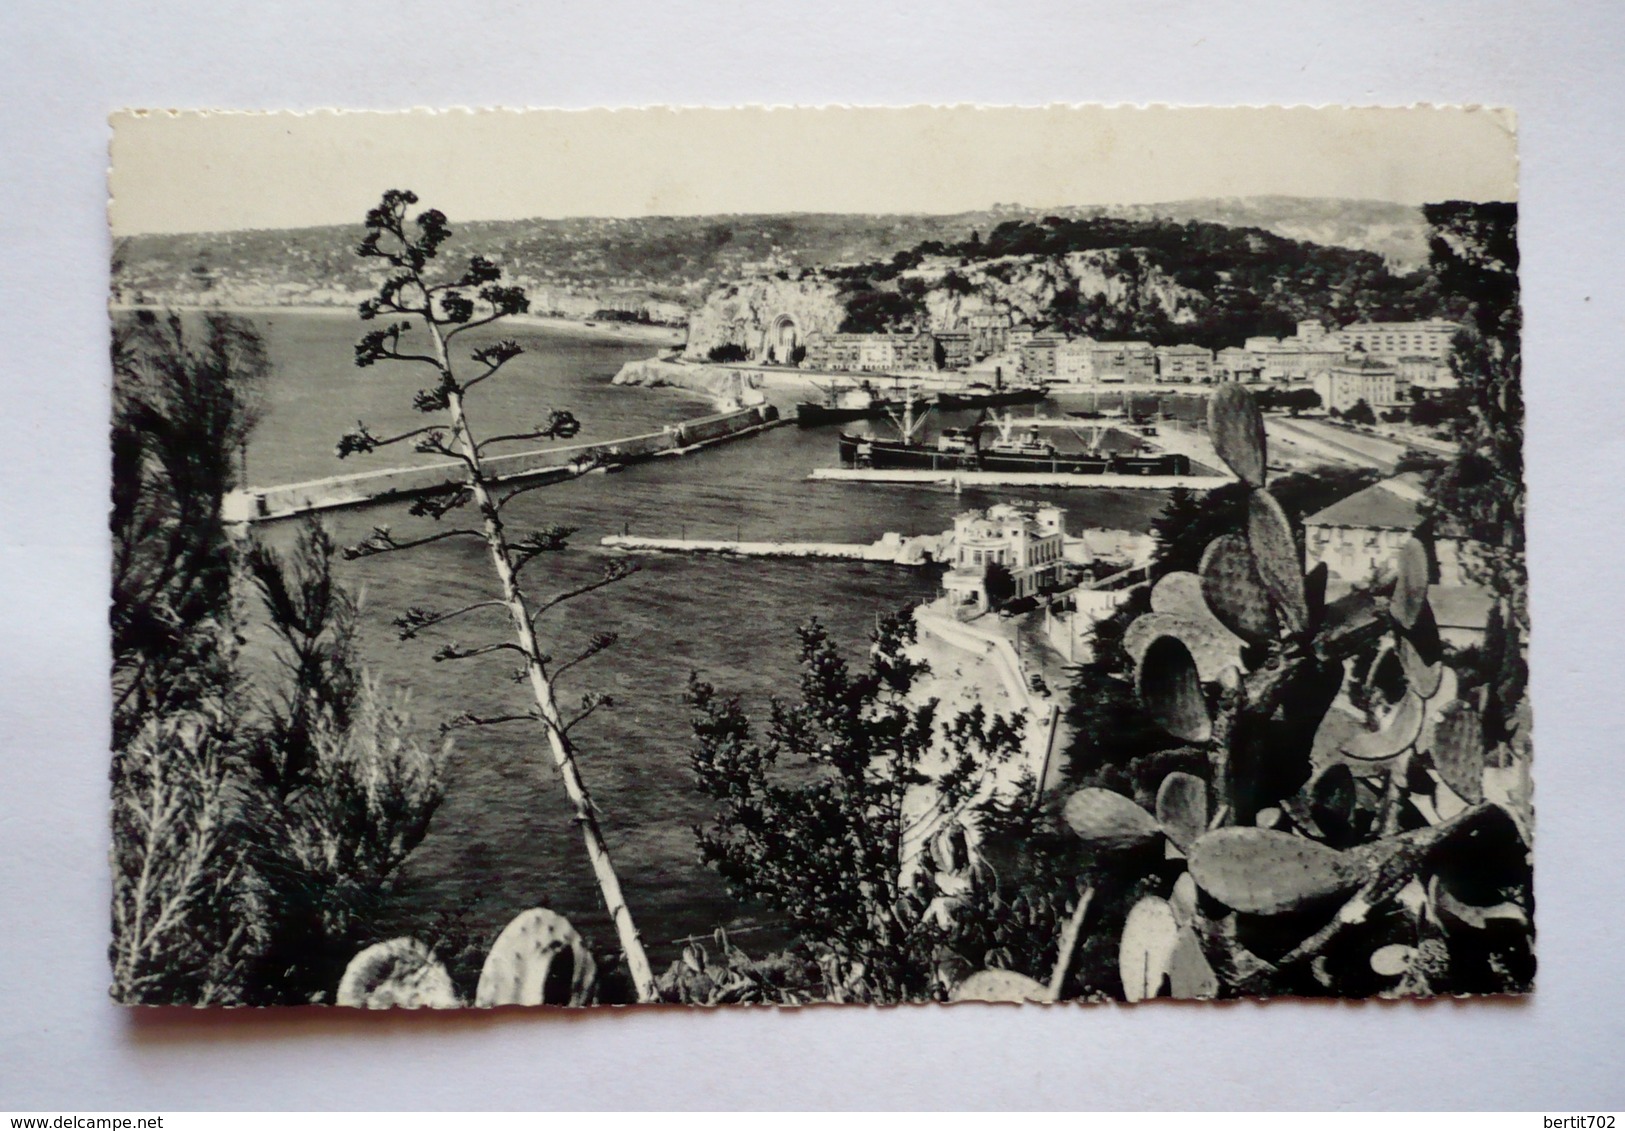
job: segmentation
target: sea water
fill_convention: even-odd
[[[739,904],[698,861],[693,828],[711,817],[711,803],[695,790],[689,759],[694,744],[682,695],[691,672],[740,697],[755,717],[765,718],[769,697],[796,695],[797,626],[816,616],[858,663],[876,616],[934,595],[936,572],[860,563],[652,555],[631,578],[558,608],[540,621],[542,644],[558,661],[573,655],[596,632],[616,632],[618,645],[564,674],[558,694],[568,713],[587,691],[613,696],[615,708],[597,712],[573,734],[626,897],[658,968],[673,960],[681,938],[722,927],[758,929],[737,939],[753,950],[781,940],[770,912]],[[1146,491],[952,491],[944,488],[807,481],[811,468],[836,464],[836,429],[785,427],[702,451],[533,490],[517,497],[505,516],[511,534],[555,522],[578,528],[569,552],[538,557],[521,580],[540,599],[598,576],[613,553],[597,545],[609,533],[783,541],[868,542],[891,530],[908,535],[940,532],[959,511],[1008,500],[1047,499],[1067,508],[1070,530],[1087,525],[1144,530],[1164,499]],[[565,914],[603,951],[615,946],[570,810],[537,730],[521,723],[454,732],[445,801],[404,871],[391,908],[403,931],[427,936],[441,917],[456,912],[469,934],[489,939],[519,910],[544,903]],[[351,316],[289,313],[258,317],[273,361],[264,417],[247,454],[250,482],[261,485],[394,465],[417,458],[403,447],[338,462],[332,444],[358,418],[380,435],[429,422],[410,408],[412,392],[431,383],[428,367],[401,364],[354,368],[352,344],[365,327]],[[442,634],[401,642],[389,622],[409,604],[443,610],[496,595],[484,544],[458,539],[342,565],[342,576],[364,599],[360,643],[364,662],[380,679],[408,691],[424,742],[435,742],[438,724],[463,712],[491,715],[524,711],[527,690],[512,681],[513,654],[440,664],[431,658],[439,643],[480,644],[504,638],[502,610],[467,617]],[[611,439],[713,411],[709,403],[675,390],[611,386],[621,363],[654,353],[654,346],[509,327],[527,353],[468,398],[472,424],[482,434],[520,431],[560,408],[577,414],[585,440]],[[354,542],[382,523],[402,539],[438,529],[390,504],[326,514],[322,519],[341,542]],[[290,537],[292,523],[261,528],[274,543]]]

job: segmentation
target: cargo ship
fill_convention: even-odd
[[[857,386],[825,390],[824,398],[817,402],[802,402],[797,405],[796,422],[801,428],[867,419],[882,419],[892,412],[925,412],[931,403],[919,394],[899,390],[896,394],[887,396],[867,381]]]
[[[1041,402],[1047,397],[1047,391],[1042,385],[1005,385],[1001,374],[996,372],[994,384],[977,381],[969,384],[958,390],[944,390],[938,394],[936,404],[941,411],[948,411],[997,407]]]
[[[1063,452],[1045,438],[1038,426],[1023,427],[1007,414],[1003,418],[980,422],[968,428],[943,428],[932,444],[914,440],[915,422],[907,419],[899,425],[899,439],[886,440],[843,432],[838,443],[842,466],[858,468],[1001,472],[1092,475],[1189,475],[1192,463],[1184,454],[1162,452],[1134,437],[1122,435],[1132,446],[1113,452],[1101,451],[1098,441],[1084,452]]]

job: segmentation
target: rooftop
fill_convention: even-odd
[[[1304,525],[1313,525],[1381,529],[1412,530],[1421,523],[1420,509],[1422,474],[1414,472],[1407,472],[1361,490],[1304,519]]]

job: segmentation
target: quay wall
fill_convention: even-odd
[[[916,469],[814,468],[809,479],[854,482],[931,484],[974,486],[1017,486],[1167,490],[1180,487],[1194,490],[1211,490],[1232,481],[1234,477],[1215,475],[1144,475],[963,471]]]
[[[680,454],[749,434],[781,423],[776,408],[764,404],[689,420],[655,431],[608,441],[555,447],[484,458],[483,465],[494,481],[563,480],[603,468],[627,465],[662,456]],[[305,513],[366,504],[427,493],[466,481],[466,469],[461,462],[447,460],[417,467],[384,469],[297,483],[232,492],[223,503],[227,522],[267,521]]]
[[[833,559],[905,565],[923,565],[941,556],[944,539],[940,536],[923,536],[905,539],[893,534],[869,544],[742,541],[649,537],[626,535],[610,535],[600,538],[600,545],[607,548],[661,552],[709,553],[747,557]]]

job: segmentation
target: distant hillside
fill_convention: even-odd
[[[1212,350],[1241,344],[1254,335],[1290,336],[1304,319],[1336,328],[1357,321],[1404,321],[1461,315],[1459,303],[1443,295],[1429,270],[1398,272],[1378,253],[1291,239],[1256,228],[1168,217],[1128,218],[1093,213],[1007,219],[958,241],[929,240],[867,263],[761,273],[719,286],[689,319],[688,353],[702,358],[731,346],[753,357],[764,357],[780,322],[792,320],[802,339],[815,332],[969,331],[973,325],[1029,325],[1102,340],[1145,340],[1154,345],[1195,344]]]
[[[1379,201],[1272,196],[1236,198],[1214,198],[1145,205],[1120,206],[1102,210],[1105,215],[1127,219],[1165,218],[1183,222],[1192,220],[1259,229],[1292,240],[1372,252],[1382,256],[1395,271],[1412,271],[1426,264],[1428,258],[1427,225],[1420,207]]]
[[[1012,205],[954,215],[861,215],[803,214],[453,222],[462,246],[495,257],[529,290],[537,310],[587,318],[597,309],[645,310],[660,320],[681,320],[683,311],[697,308],[718,284],[747,276],[819,266],[875,262],[928,241],[956,243],[1008,221],[1047,217],[1197,220],[1255,228],[1288,238],[1375,252],[1397,267],[1410,268],[1426,259],[1425,225],[1419,209],[1377,202],[1264,197],[1127,206],[1033,209]],[[244,305],[347,304],[371,289],[378,273],[352,253],[361,233],[360,224],[287,230],[140,236],[119,240],[114,255],[115,299],[177,303],[204,301]]]

